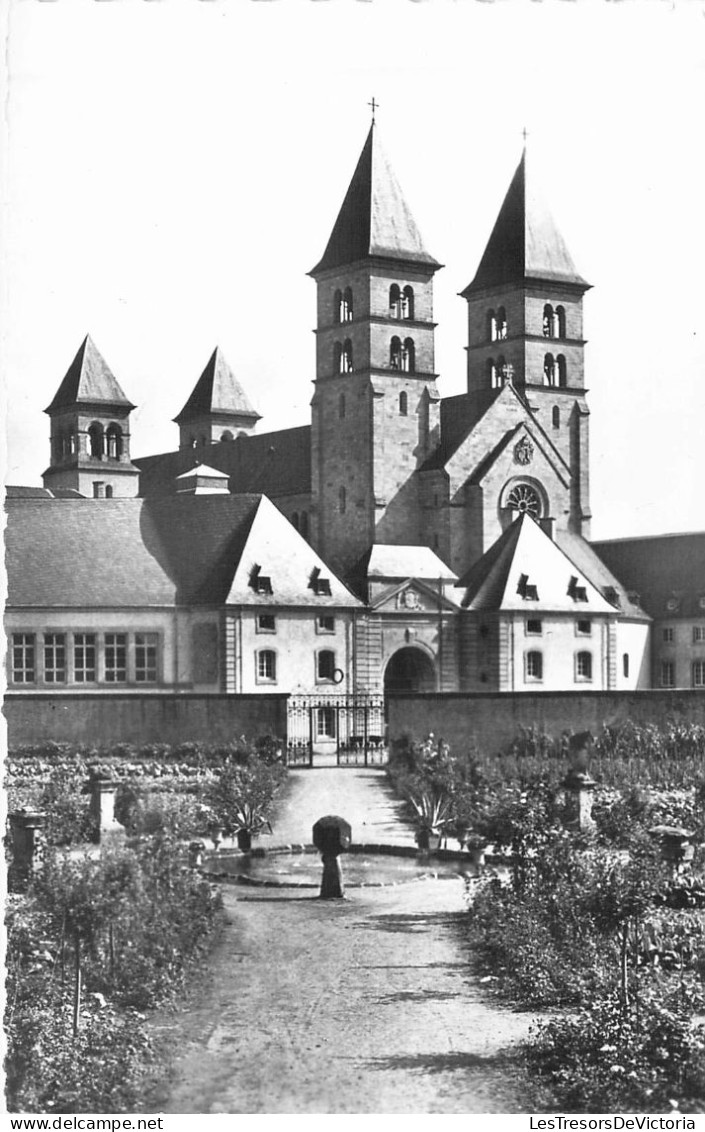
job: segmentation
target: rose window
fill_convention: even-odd
[[[534,519],[541,517],[542,507],[540,497],[535,489],[527,484],[517,484],[509,493],[506,498],[506,507],[520,514],[528,513]]]

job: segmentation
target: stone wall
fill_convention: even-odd
[[[388,705],[389,738],[392,742],[406,734],[420,741],[430,733],[447,741],[454,752],[460,753],[476,746],[484,751],[497,752],[506,747],[522,728],[536,727],[539,731],[557,737],[565,731],[591,730],[595,735],[607,724],[617,724],[626,721],[661,724],[669,717],[705,725],[705,691],[653,691],[580,693],[570,692],[501,694],[398,694],[390,697]]]
[[[285,738],[287,695],[277,694],[235,695],[153,695],[39,694],[8,694],[5,700],[4,713],[7,721],[8,745],[15,746],[50,740],[104,746],[125,742],[137,743],[227,742],[243,735],[254,738],[267,734]]]

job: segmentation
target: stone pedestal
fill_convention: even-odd
[[[98,843],[103,844],[124,840],[126,832],[123,826],[116,820],[114,812],[115,806],[115,797],[119,783],[104,776],[92,775],[88,783],[88,790],[90,794],[90,811],[97,825],[98,833]]]
[[[351,843],[351,827],[346,820],[335,815],[329,815],[318,820],[313,827],[313,843],[321,853],[323,864],[323,874],[320,895],[322,899],[339,898],[344,896],[343,876],[339,856]]]
[[[592,817],[593,795],[596,784],[586,770],[571,769],[566,777],[563,784],[565,791],[565,805],[564,820],[567,827],[580,832],[585,832],[594,829],[595,824]]]
[[[342,898],[344,895],[344,888],[342,868],[340,858],[336,855],[324,855],[322,859],[323,861],[323,873],[320,893],[320,897],[324,899],[337,898]]]
[[[12,839],[13,860],[10,869],[10,886],[17,890],[25,886],[38,866],[41,855],[42,830],[46,820],[46,815],[37,811],[18,810],[9,815]]]

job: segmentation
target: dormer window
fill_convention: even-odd
[[[319,567],[314,567],[309,579],[309,588],[313,591],[316,596],[331,596],[331,588],[329,578],[321,576],[321,572]]]
[[[270,577],[261,573],[261,566],[255,565],[250,574],[249,584],[255,593],[260,594],[273,594],[273,589]]]
[[[574,602],[587,602],[587,590],[585,586],[579,585],[579,580],[577,576],[571,576],[567,592]]]
[[[521,596],[523,600],[530,601],[538,601],[538,595],[537,586],[529,582],[529,576],[525,574],[521,574],[517,588],[517,593]]]
[[[608,586],[604,586],[602,591],[605,598],[609,603],[616,607],[620,607],[620,599],[616,587],[610,585]]]

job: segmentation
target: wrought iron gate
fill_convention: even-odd
[[[290,697],[288,705],[287,730],[287,762],[289,766],[314,766],[317,761],[323,765],[327,761],[334,762],[339,766],[378,766],[386,764],[388,752],[386,740],[385,706],[383,696],[342,694],[327,696],[303,695]]]

